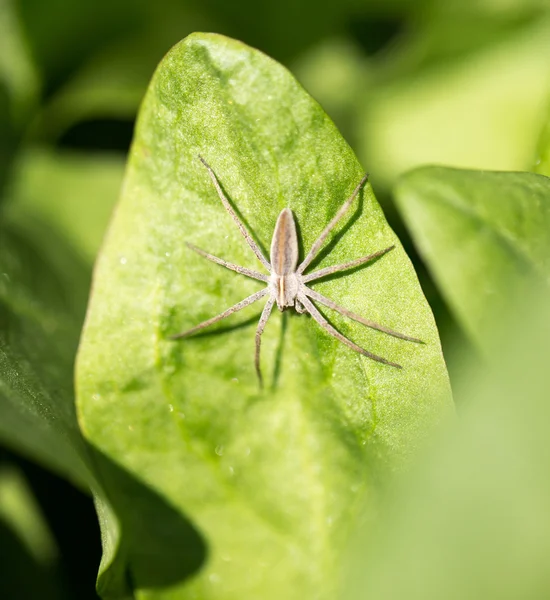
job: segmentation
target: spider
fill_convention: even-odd
[[[298,266],[298,241],[294,216],[289,208],[284,208],[278,216],[272,239],[269,262],[229,203],[213,170],[200,155],[200,160],[206,168],[223,206],[233,219],[253,252],[269,273],[268,275],[228,262],[186,242],[189,248],[203,257],[228,269],[266,283],[265,288],[249,296],[223,312],[183,332],[169,337],[174,340],[188,337],[267,296],[267,300],[258,323],[255,339],[255,367],[261,388],[263,384],[260,361],[261,336],[275,303],[280,311],[293,306],[298,313],[307,312],[325,331],[353,350],[377,362],[401,369],[400,365],[363,349],[334,328],[319,311],[312,301],[316,301],[368,327],[407,341],[423,343],[418,339],[398,332],[369,320],[344,308],[307,286],[308,283],[360,265],[382,256],[394,249],[393,245],[369,255],[338,265],[328,267],[306,274],[304,272],[319,252],[331,231],[346,212],[367,182],[369,175],[365,174],[351,195],[344,203],[316,240],[303,261]]]

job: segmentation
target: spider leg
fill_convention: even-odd
[[[295,305],[294,307],[297,313],[300,314],[307,312],[303,305],[301,303],[299,299],[296,299],[295,301]]]
[[[262,312],[257,328],[255,339],[255,366],[261,389],[263,386],[263,380],[261,372],[260,360],[261,337],[268,319],[271,313],[275,301],[275,297],[270,297],[266,303]]]
[[[423,343],[422,340],[397,332],[385,326],[376,323],[346,309],[338,305],[328,298],[311,289],[304,285],[304,293],[311,298],[323,304],[333,310],[370,328],[383,332],[392,336],[398,338],[408,341],[419,343]]]
[[[334,273],[353,268],[382,256],[395,248],[395,245],[391,246],[364,257],[345,263],[321,269],[303,276],[301,280],[305,283],[325,277]]]
[[[222,313],[203,322],[184,332],[170,336],[168,338],[173,340],[188,337],[205,328],[217,322],[255,302],[264,296],[270,291],[267,287],[251,295],[223,312]]]
[[[353,350],[371,359],[381,363],[401,369],[401,365],[392,362],[366,350],[357,345],[335,329],[322,315],[311,301],[305,295],[301,294],[299,298],[301,302],[312,317],[325,331]]]
[[[217,192],[220,199],[226,210],[231,216],[248,244],[262,264],[269,270],[271,271],[270,264],[244,225],[235,212],[225,195],[221,187],[216,175],[213,170],[200,154],[199,159],[206,168]]]
[[[351,196],[345,201],[336,214],[322,232],[311,248],[304,260],[298,267],[296,273],[301,275],[315,257],[323,245],[326,239],[334,227],[340,219],[347,211],[357,196],[368,180],[369,175],[367,172],[355,189]]]
[[[235,264],[228,262],[201,249],[190,243],[186,242],[186,245],[192,250],[207,259],[226,268],[255,279],[266,282],[269,280],[268,276]]]

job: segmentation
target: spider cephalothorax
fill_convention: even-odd
[[[308,287],[307,283],[338,272],[352,268],[384,255],[395,247],[391,246],[370,255],[339,265],[324,268],[304,275],[304,272],[318,253],[333,228],[350,206],[368,180],[368,174],[364,176],[352,194],[345,202],[314,243],[303,261],[298,266],[298,241],[294,216],[288,207],[282,210],[277,220],[271,244],[270,256],[271,262],[267,260],[227,200],[213,170],[202,157],[198,157],[207,169],[223,205],[232,217],[249,245],[269,273],[266,275],[228,262],[204,251],[191,244],[186,244],[193,250],[202,256],[229,269],[266,283],[266,287],[250,296],[218,315],[184,332],[174,335],[172,339],[187,337],[217,322],[262,298],[268,296],[257,327],[256,340],[255,366],[261,386],[260,352],[261,336],[275,303],[280,311],[292,307],[299,313],[308,312],[316,322],[331,335],[352,349],[378,362],[398,368],[402,368],[398,364],[376,355],[360,347],[335,329],[316,308],[312,300],[319,302],[343,315],[369,327],[408,341],[419,342],[421,340],[397,332],[362,317],[336,304],[331,300]]]

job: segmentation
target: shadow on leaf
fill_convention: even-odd
[[[121,541],[115,561],[99,576],[98,591],[105,599],[130,594],[136,589],[168,587],[182,582],[201,568],[207,557],[206,543],[190,521],[151,488],[136,478],[96,449],[89,448],[97,476],[105,490],[117,489],[116,495],[107,495],[109,504],[119,520]]]

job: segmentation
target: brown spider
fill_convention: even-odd
[[[215,173],[203,158],[199,158],[206,168],[218,194],[225,208],[237,225],[241,233],[257,257],[268,271],[267,275],[233,264],[210,254],[189,243],[188,247],[202,256],[231,270],[266,283],[265,288],[249,296],[220,314],[205,321],[184,332],[171,336],[171,340],[188,337],[242,309],[265,296],[268,296],[257,327],[256,336],[255,365],[261,387],[260,351],[261,337],[275,302],[280,311],[292,306],[299,313],[307,312],[328,333],[355,351],[378,362],[398,368],[403,368],[398,364],[376,355],[360,347],[335,329],[323,316],[311,301],[314,300],[366,326],[407,341],[422,343],[419,339],[405,335],[378,324],[337,305],[333,301],[308,287],[307,283],[362,264],[379,257],[394,249],[393,245],[370,255],[342,264],[321,269],[304,275],[306,269],[322,247],[327,237],[339,220],[343,216],[368,180],[368,173],[364,176],[352,194],[343,204],[312,246],[306,257],[298,266],[298,241],[294,217],[290,209],[284,208],[279,215],[275,227],[270,250],[271,263],[267,260],[229,203],[222,190]]]

